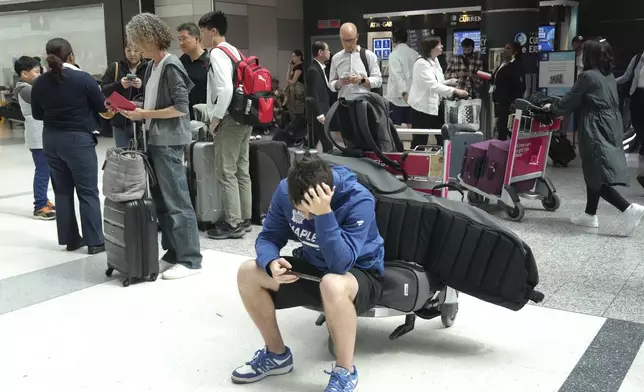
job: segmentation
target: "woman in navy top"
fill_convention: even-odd
[[[104,240],[98,186],[98,165],[95,147],[97,140],[93,132],[98,128],[95,114],[106,111],[104,103],[105,99],[95,79],[87,73],[75,67],[72,47],[66,39],[54,38],[47,43],[46,49],[49,71],[38,78],[32,89],[32,113],[34,118],[43,121],[43,149],[51,170],[51,178],[56,200],[58,241],[60,245],[66,245],[68,251],[73,251],[88,245],[88,254],[104,252]],[[75,215],[74,189],[79,200],[82,233],[81,237]]]

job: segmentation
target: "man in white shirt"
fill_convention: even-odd
[[[408,39],[408,32],[404,29],[396,28],[393,33],[393,39],[394,47],[389,57],[389,75],[387,92],[385,97],[391,103],[390,108],[390,117],[394,125],[411,124],[411,109],[407,102],[407,96],[412,84],[412,76],[414,64],[418,56],[417,51],[411,48],[406,44]]]
[[[211,121],[210,131],[215,138],[215,172],[219,183],[223,190],[224,219],[207,232],[209,237],[215,239],[241,238],[251,230],[251,181],[249,171],[249,143],[252,127],[240,124],[233,120],[228,113],[233,94],[233,72],[236,71],[233,61],[226,51],[235,57],[235,61],[241,61],[241,55],[237,48],[227,43],[225,36],[228,28],[227,17],[220,11],[206,13],[198,22],[205,44],[212,48],[210,52],[210,68],[208,72],[207,97],[208,115]]]
[[[333,91],[338,91],[338,98],[344,98],[350,100],[367,93],[382,86],[382,77],[378,62],[377,56],[369,50],[365,50],[366,65],[361,56],[361,49],[358,43],[358,34],[357,27],[352,23],[344,23],[340,29],[340,36],[342,43],[344,49],[333,56],[331,63],[329,82],[329,88]]]

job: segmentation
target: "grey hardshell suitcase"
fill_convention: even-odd
[[[469,145],[480,142],[484,140],[484,136],[482,132],[473,130],[469,125],[448,124],[450,125],[444,125],[442,131],[443,137],[451,141],[451,146],[449,180],[457,180],[458,175],[461,173],[464,159],[466,154],[466,149]]]
[[[301,160],[307,156],[316,156],[318,152],[314,149],[310,149],[303,147],[289,147],[290,163],[292,167],[296,162]]]
[[[135,280],[142,280],[155,281],[159,273],[159,254],[157,217],[155,203],[150,197],[150,181],[154,182],[154,174],[149,172],[149,179],[146,192],[142,199],[133,200],[125,202],[115,202],[105,198],[104,212],[103,216],[104,220],[105,245],[107,260],[106,276],[110,277],[115,269],[124,276],[123,286],[127,287]],[[136,129],[134,129],[135,151],[137,143]],[[142,130],[144,147],[146,140],[145,130]]]
[[[212,141],[197,141],[190,144],[187,160],[188,164],[188,178],[191,200],[196,213],[199,230],[204,231],[213,227],[223,216],[223,197],[222,190],[217,180],[215,170],[215,149]]]

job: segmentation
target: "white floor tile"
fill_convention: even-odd
[[[102,392],[107,391],[238,391],[229,381],[230,371],[246,361],[261,344],[260,338],[243,308],[236,289],[236,269],[245,257],[210,251],[205,251],[204,273],[182,280],[137,284],[124,289],[115,281],[0,316],[0,390],[19,392],[53,390]],[[463,296],[455,326],[445,330],[438,320],[419,320],[416,330],[396,341],[389,341],[387,336],[403,319],[360,319],[356,362],[361,372],[362,389],[368,391],[396,388],[409,390],[478,391],[557,391],[603,323],[604,319],[530,306],[519,312],[512,312]],[[284,336],[295,354],[296,372],[243,389],[250,391],[321,391],[328,381],[322,370],[330,368],[332,361],[326,350],[326,329],[314,326],[315,313],[301,309],[293,309],[279,314]]]
[[[644,346],[642,346],[639,351],[636,357],[619,390],[619,392],[641,392],[644,387]]]

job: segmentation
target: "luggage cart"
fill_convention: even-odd
[[[561,116],[548,120],[547,112],[525,100],[518,99],[514,104],[517,108],[514,114],[510,116],[512,134],[502,189],[500,195],[488,194],[473,186],[466,184],[459,174],[459,184],[468,191],[468,201],[473,205],[480,205],[495,202],[503,205],[510,220],[519,222],[524,218],[525,208],[521,203],[520,198],[541,200],[544,209],[548,211],[556,211],[560,206],[560,199],[552,182],[545,176],[549,150],[552,134],[560,129],[562,121]],[[536,179],[534,190],[519,194],[513,184],[532,179]]]
[[[449,183],[450,164],[451,154],[451,141],[445,140],[443,146],[418,146],[418,149],[406,151],[402,153],[385,153],[386,156],[392,160],[399,163],[408,174],[408,178],[405,182],[413,189],[420,193],[427,195],[432,195],[447,198],[450,187],[443,186],[438,189],[434,189],[435,187]],[[441,129],[421,129],[397,128],[398,135],[413,135],[417,134],[438,136],[442,135]],[[365,152],[365,156],[381,164],[382,164],[375,153],[369,152]],[[400,173],[393,169],[385,166],[389,172],[400,177]],[[436,165],[440,162],[440,166]]]

